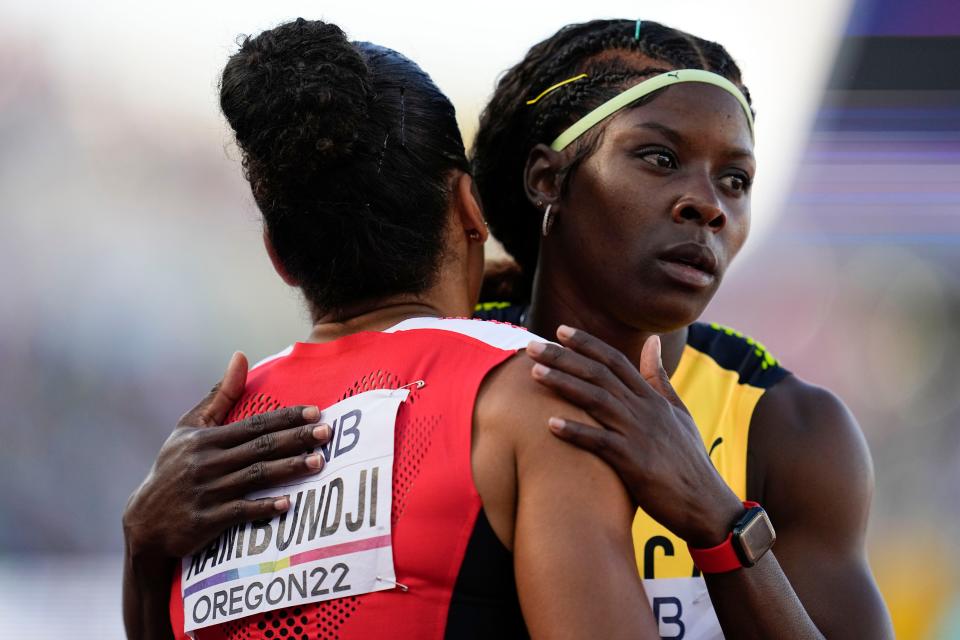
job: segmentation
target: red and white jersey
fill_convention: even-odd
[[[327,343],[298,343],[258,364],[249,374],[245,394],[229,417],[229,422],[289,405],[316,405],[322,408],[373,389],[397,389],[422,380],[423,387],[410,386],[411,394],[399,408],[395,426],[392,493],[391,532],[396,582],[407,587],[384,590],[257,614],[196,630],[196,639],[325,638],[347,639],[380,637],[430,639],[446,636],[502,637],[524,635],[512,574],[512,559],[493,534],[486,521],[471,472],[471,435],[475,402],[480,385],[489,372],[538,337],[514,325],[469,319],[411,318],[381,332],[361,332]],[[179,572],[171,588],[170,615],[176,636],[185,638],[183,597]]]

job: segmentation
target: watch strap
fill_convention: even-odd
[[[739,569],[744,566],[734,547],[733,540],[733,532],[732,530],[725,540],[718,545],[710,548],[696,548],[688,546],[688,550],[696,567],[703,573],[725,573]],[[748,510],[759,507],[758,503],[751,501],[744,501],[743,505]]]

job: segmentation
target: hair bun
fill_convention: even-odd
[[[221,85],[221,107],[234,131],[247,163],[256,163],[267,169],[267,173],[283,181],[309,176],[316,170],[342,165],[352,156],[366,118],[370,93],[369,73],[361,54],[347,39],[343,31],[336,25],[319,21],[306,21],[301,18],[254,37],[244,39],[238,52],[230,58],[224,70]]]

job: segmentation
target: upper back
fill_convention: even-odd
[[[521,627],[509,553],[501,547],[495,561],[505,566],[493,573],[476,571],[484,559],[473,556],[497,553],[496,544],[481,512],[482,505],[471,471],[471,439],[474,408],[479,388],[488,373],[535,337],[526,331],[506,324],[463,319],[413,318],[381,332],[361,332],[325,344],[299,343],[258,364],[249,375],[246,393],[229,417],[231,421],[286,405],[309,404],[325,407],[372,389],[410,388],[410,396],[401,404],[396,417],[390,522],[396,581],[408,590],[397,588],[255,615],[200,631],[198,638],[262,638],[268,630],[289,626],[288,633],[299,629],[311,637],[364,638],[379,635],[389,628],[392,637],[441,638],[451,623],[463,627],[512,616]],[[357,498],[349,495],[344,502],[348,505]]]

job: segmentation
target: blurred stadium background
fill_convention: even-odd
[[[496,75],[561,24],[597,17],[634,15],[635,3],[597,1],[586,9],[553,7],[546,16],[507,2],[368,5],[292,3],[270,11],[251,2],[128,4],[104,1],[71,5],[1,1],[0,15],[0,485],[0,637],[120,637],[120,512],[177,417],[203,395],[237,347],[257,359],[305,335],[308,323],[297,298],[275,278],[261,249],[257,216],[216,108],[216,77],[238,33],[251,33],[297,15],[335,20],[353,36],[393,46],[419,61],[454,99],[468,140]],[[960,639],[960,382],[960,330],[960,5],[954,0],[870,0],[767,3],[756,0],[728,3],[676,2],[643,15],[723,42],[740,61],[759,111],[760,180],[755,201],[755,235],[706,317],[760,338],[792,371],[837,391],[856,413],[872,449],[878,482],[868,550],[900,638]]]

